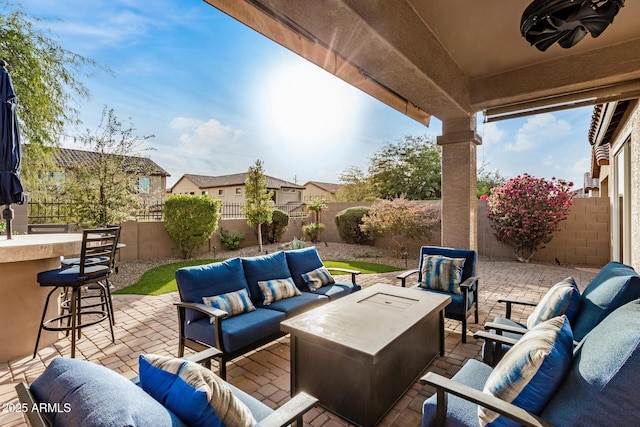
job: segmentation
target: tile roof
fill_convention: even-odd
[[[311,184],[316,186],[330,193],[334,194],[339,190],[340,186],[339,184],[322,182],[316,181],[309,181],[304,185],[306,186]]]
[[[190,174],[184,174],[182,178],[189,179],[201,189],[217,187],[234,186],[244,185],[247,175],[246,171],[245,173],[241,173],[218,176],[209,176]],[[265,175],[268,181],[267,186],[268,189],[279,189],[283,188],[304,189],[305,187],[283,180]]]
[[[56,164],[61,168],[66,169],[72,169],[80,164],[89,165],[97,164],[100,158],[100,153],[91,151],[63,148],[59,148],[54,155]],[[149,158],[133,156],[124,156],[113,154],[106,154],[107,156],[126,157],[131,160],[129,164],[137,166],[135,167],[146,171],[153,176],[170,176],[170,174]],[[124,164],[126,168],[127,162],[126,160]]]

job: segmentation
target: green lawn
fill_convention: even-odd
[[[177,286],[175,278],[175,271],[180,268],[190,266],[200,265],[222,261],[218,259],[211,260],[188,260],[164,265],[153,268],[144,273],[138,282],[115,292],[117,294],[157,295],[177,291]],[[382,273],[402,270],[401,268],[380,264],[355,261],[324,261],[326,267],[342,268],[358,270],[363,274]]]

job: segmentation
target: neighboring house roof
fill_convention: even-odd
[[[58,167],[68,170],[81,165],[89,165],[97,164],[100,158],[100,153],[89,151],[64,148],[60,148],[54,154],[56,163]],[[131,164],[135,164],[136,169],[140,169],[152,176],[170,176],[170,174],[149,158],[133,156],[124,156],[113,154],[105,154],[109,156],[125,157],[131,160]]]
[[[315,186],[332,194],[334,194],[339,190],[340,186],[339,184],[322,182],[316,181],[309,181],[303,185],[307,186],[310,185],[315,185]]]
[[[629,100],[596,105],[593,112],[588,136],[589,142],[592,146],[590,175],[592,179],[599,178],[601,166],[609,164],[609,150],[612,139],[618,127],[630,104]]]
[[[209,176],[190,174],[184,174],[178,181],[178,182],[184,179],[188,179],[198,186],[200,189],[231,186],[239,186],[244,185],[247,177],[247,172],[234,174],[218,176]],[[268,181],[267,188],[277,190],[283,188],[289,188],[302,190],[306,187],[265,175]]]

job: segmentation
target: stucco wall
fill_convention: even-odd
[[[539,261],[567,264],[602,266],[610,260],[609,223],[609,198],[582,198],[574,200],[574,204],[569,218],[561,224],[560,230],[546,247],[536,253],[533,259]],[[180,256],[173,248],[161,221],[149,222],[129,222],[124,224],[120,240],[128,245],[120,253],[121,260],[147,259],[157,257]],[[478,201],[478,251],[481,256],[512,257],[511,249],[496,240],[486,217],[486,201]],[[322,212],[321,221],[326,227],[321,237],[326,242],[340,242],[334,219],[336,214],[342,210],[354,206],[367,206],[372,203],[328,203],[329,210]],[[257,245],[257,238],[254,230],[249,228],[244,219],[220,220],[220,227],[228,230],[245,232],[246,236],[241,245],[243,247]],[[440,230],[435,230],[431,238],[425,241],[412,241],[407,246],[410,259],[415,258],[421,245],[440,245]],[[299,219],[291,219],[289,227],[281,241],[290,242],[294,237],[301,238],[303,221]],[[208,252],[212,254],[221,248],[218,231],[198,252]],[[394,247],[390,239],[377,239],[375,246]],[[312,217],[306,217],[307,224],[312,221]],[[435,200],[423,203],[440,203]]]

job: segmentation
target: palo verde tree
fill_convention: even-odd
[[[267,189],[268,180],[264,174],[262,161],[258,159],[254,165],[249,167],[247,177],[245,181],[245,203],[242,208],[243,213],[247,218],[247,222],[249,226],[257,228],[258,243],[260,253],[263,249],[262,232],[262,224],[270,224],[272,220],[272,214],[274,207],[274,203],[273,199],[274,195],[273,191]]]
[[[93,153],[82,158],[75,167],[66,172],[63,184],[63,194],[71,200],[71,211],[75,222],[92,226],[101,226],[120,223],[132,217],[139,207],[139,178],[149,176],[146,159],[137,156],[145,141],[153,136],[135,136],[132,123],[125,127],[117,118],[113,110],[105,107],[102,114],[102,119],[95,133],[88,130],[80,137],[80,141]]]
[[[54,171],[55,167],[51,148],[56,146],[65,126],[78,124],[78,112],[73,104],[89,97],[89,91],[79,78],[90,76],[98,67],[95,61],[69,51],[59,44],[44,22],[28,15],[20,4],[14,1],[0,0],[0,58],[8,62],[11,76],[18,99],[17,109],[20,120],[20,130],[25,146],[23,152],[21,177],[24,187],[37,197],[37,192],[49,192],[55,183],[41,171]]]
[[[524,174],[508,181],[501,186],[493,189],[488,199],[488,211],[487,216],[491,221],[497,239],[501,242],[511,246],[517,259],[522,262],[528,262],[538,249],[552,240],[553,235],[559,228],[559,223],[568,217],[573,201],[570,190],[573,183],[553,178],[549,180]]]

